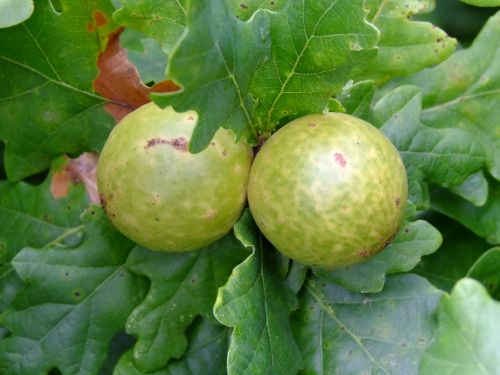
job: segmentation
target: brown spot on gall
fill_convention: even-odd
[[[225,150],[223,150],[222,154],[223,156],[227,156],[227,151]]]
[[[187,119],[189,121],[193,121],[194,119],[194,117],[192,116],[188,116]]]
[[[170,139],[170,140],[159,138],[153,138],[147,141],[147,144],[143,147],[146,149],[162,144],[167,144],[172,146],[176,149],[182,152],[187,152],[187,147],[188,143],[186,139],[183,137],[177,137],[179,138]]]
[[[312,128],[316,127],[317,125],[314,123],[309,123],[308,126]]]
[[[397,206],[401,205],[400,204],[400,198],[398,195],[394,201]]]
[[[358,254],[358,256],[365,258],[370,256],[371,254],[372,253],[368,250],[359,250],[357,254]]]
[[[105,213],[107,213],[107,200],[104,194],[99,194],[100,202],[101,206]]]
[[[346,161],[343,155],[344,154],[338,153],[334,153],[334,159],[335,161],[340,167],[345,168],[346,166]]]

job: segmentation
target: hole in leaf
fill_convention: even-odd
[[[25,179],[22,180],[24,181],[34,186],[35,186],[39,185],[45,181],[49,173],[49,169],[47,169],[43,171],[25,178]]]
[[[61,14],[63,9],[62,10],[62,5],[61,0],[49,0],[49,2],[54,13],[55,13],[58,15],[60,15]]]

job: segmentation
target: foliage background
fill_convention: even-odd
[[[0,374],[161,374],[320,373],[433,374],[438,373],[497,374],[500,363],[498,348],[500,335],[500,156],[500,18],[497,0],[470,0],[471,6],[454,0],[398,0],[336,1],[333,13],[324,12],[333,2],[279,1],[240,1],[44,0],[0,0],[0,203]],[[249,142],[302,114],[321,110],[325,106],[366,119],[382,130],[398,148],[407,168],[411,188],[406,222],[393,243],[378,256],[362,264],[332,272],[308,269],[279,255],[258,231],[247,210],[231,233],[208,248],[189,254],[157,254],[136,245],[114,230],[99,207],[95,183],[96,156],[117,120],[149,100],[150,95],[160,106],[172,105],[180,111],[191,107],[208,114],[208,121],[199,125],[190,148],[200,151],[219,126],[229,126]],[[329,49],[308,41],[297,26],[301,23],[326,37]],[[200,49],[220,43],[210,59],[197,56]],[[303,50],[304,60],[294,58],[288,49],[291,44]],[[307,78],[285,74],[310,67]],[[178,86],[165,79],[165,74],[186,89],[176,93]],[[414,20],[430,21],[438,27],[418,23]],[[239,69],[227,70],[231,59]]]

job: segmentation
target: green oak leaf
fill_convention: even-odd
[[[251,93],[255,101],[255,122],[263,134],[269,133],[278,125],[305,114],[323,112],[328,105],[330,97],[339,92],[348,81],[356,76],[373,61],[377,54],[378,31],[365,20],[364,0],[289,0],[287,5],[282,11],[270,14],[271,24],[270,32],[271,42],[271,55],[258,69],[252,84]]]
[[[215,324],[206,319],[198,319],[189,329],[188,335],[189,343],[188,349],[181,358],[169,361],[166,367],[153,372],[143,372],[136,367],[133,356],[133,350],[127,352],[121,357],[114,370],[113,375],[192,375],[199,374],[222,375],[226,375],[226,359],[228,344],[228,329]]]
[[[379,82],[383,82],[397,76],[405,76],[441,62],[454,52],[458,41],[450,37],[442,30],[428,22],[416,22],[410,20],[413,15],[429,10],[434,4],[434,0],[368,0],[365,4],[369,11],[368,20],[380,30],[379,53],[374,63],[370,64],[362,76],[366,79],[373,79]]]
[[[151,287],[147,297],[131,314],[127,322],[126,329],[128,333],[137,336],[138,340],[134,348],[134,360],[137,367],[146,372],[157,370],[165,366],[170,358],[179,358],[185,352],[187,345],[185,330],[199,314],[209,318],[212,314],[212,308],[216,298],[217,289],[226,282],[233,268],[243,260],[248,253],[242,245],[232,234],[228,235],[202,250],[195,252],[171,254],[155,252],[138,247],[132,251],[126,264],[128,269],[151,280]]]
[[[471,268],[467,274],[467,277],[476,279],[482,283],[487,289],[490,295],[492,295],[495,299],[500,300],[500,247],[495,247],[490,249],[481,256]]]
[[[489,19],[473,43],[471,47],[457,52],[437,67],[424,70],[412,76],[394,83],[395,85],[406,84],[416,85],[421,89],[423,101],[423,110],[421,114],[421,122],[426,126],[439,129],[446,128],[453,128],[465,130],[476,137],[483,146],[489,171],[496,179],[500,179],[500,123],[498,119],[500,115],[500,108],[498,104],[500,97],[500,11]]]
[[[236,225],[235,232],[240,241],[252,248],[253,252],[247,259],[235,268],[228,282],[219,290],[213,311],[216,319],[226,326],[235,327],[231,336],[227,362],[229,375],[250,373],[275,374],[287,375],[296,373],[302,366],[301,356],[291,332],[290,323],[290,311],[297,307],[297,301],[293,293],[278,275],[280,272],[276,270],[276,264],[268,252],[272,249],[267,245],[264,249],[265,243],[252,220],[248,210]]]
[[[495,7],[500,6],[500,0],[459,0],[462,1],[464,3],[475,6],[480,7]]]
[[[249,22],[242,22],[232,15],[225,1],[191,0],[188,5],[187,30],[171,54],[167,70],[167,78],[173,80],[182,86],[182,90],[174,93],[153,95],[153,99],[162,107],[172,105],[176,111],[183,112],[192,109],[199,113],[199,119],[189,145],[190,152],[200,152],[207,146],[220,126],[233,129],[239,137],[244,131],[252,129],[252,101],[249,94],[249,86],[256,68],[266,56],[269,48],[268,27],[268,18],[264,12],[257,12]]]
[[[341,92],[336,97],[342,104],[346,110],[347,113],[371,123],[373,122],[371,105],[375,92],[376,86],[374,81],[361,81],[354,83],[351,80],[347,85],[343,87]]]
[[[48,0],[37,2],[36,10],[30,19],[19,25],[6,29],[0,29],[0,80],[3,84],[0,94],[0,137],[6,144],[4,163],[8,178],[12,180],[18,180],[46,169],[54,156],[64,153],[78,154],[86,150],[97,150],[102,147],[115,121],[103,109],[106,100],[93,92],[93,82],[97,74],[96,58],[105,46],[107,34],[115,27],[110,20],[113,7],[108,0],[91,0],[83,1],[61,0],[62,12],[55,11]]]
[[[412,166],[421,172],[423,176],[430,181],[445,187],[458,185],[462,183],[472,174],[480,170],[484,164],[484,154],[481,145],[467,132],[453,127],[441,129],[427,127],[419,121],[422,105],[422,99],[419,88],[412,86],[401,86],[387,94],[374,105],[374,113],[376,122],[382,132],[389,138],[399,151],[404,161],[406,166]]]
[[[34,8],[33,0],[0,0],[0,28],[5,28],[13,26],[25,21],[30,17],[33,12]]]
[[[266,9],[270,11],[276,12],[280,10],[287,5],[288,0],[270,0],[266,1],[260,0],[227,0],[231,5],[233,12],[239,19],[244,20],[248,20],[257,10],[262,9]]]
[[[135,342],[135,338],[126,334],[127,333],[123,330],[114,335],[109,345],[106,361],[100,369],[98,375],[109,375],[113,373],[113,371],[121,357],[132,347]]]
[[[167,58],[165,54],[160,48],[159,43],[154,39],[140,32],[130,29],[125,29],[120,35],[120,43],[122,47],[126,49],[128,60],[134,64],[138,71],[141,78],[141,81],[147,84],[159,82],[164,80]]]
[[[116,22],[129,28],[137,30],[144,33],[158,41],[164,53],[169,54],[174,45],[181,36],[185,30],[186,24],[186,14],[187,0],[121,0],[122,7],[113,13],[113,18]]]
[[[405,165],[408,181],[408,200],[411,204],[415,205],[415,209],[418,210],[424,211],[430,208],[430,200],[428,184],[424,181],[425,177],[423,173],[415,166],[410,164]],[[413,218],[415,215],[409,217]],[[407,206],[407,209],[411,206]]]
[[[436,341],[426,352],[420,363],[420,375],[451,374],[465,374],[470,375],[497,374],[500,364],[500,352],[498,348],[500,344],[500,303],[492,300],[487,291],[480,283],[472,279],[466,278],[459,281],[453,289],[451,295],[444,296],[439,306],[438,315],[439,326]]]
[[[469,176],[461,185],[450,187],[450,191],[458,195],[472,203],[476,206],[483,206],[487,201],[489,192],[489,188],[488,181],[482,171],[476,173]]]
[[[424,277],[434,285],[444,291],[449,292],[457,281],[466,276],[469,270],[481,255],[490,248],[490,245],[455,221],[434,212],[431,216],[427,215],[426,219],[439,230],[443,237],[443,243],[439,250],[427,256],[423,257],[421,263],[412,271]]]
[[[407,274],[388,277],[384,291],[377,294],[353,294],[333,283],[328,283],[317,278],[313,278],[308,281],[301,295],[300,308],[294,315],[292,321],[295,336],[304,357],[305,367],[304,374],[383,374],[406,375],[417,374],[417,364],[424,351],[434,339],[436,324],[433,316],[442,293],[429,284],[426,280],[415,275]]]
[[[500,244],[500,181],[489,179],[489,189],[488,198],[485,204],[479,207],[468,201],[444,189],[436,187],[431,190],[431,197],[432,207],[436,210],[456,220],[471,230],[479,236],[484,238],[492,244]]]
[[[380,292],[384,286],[386,275],[392,273],[407,272],[414,268],[420,261],[421,257],[435,252],[440,246],[442,242],[442,238],[438,230],[424,220],[419,220],[414,222],[407,222],[398,234],[392,243],[383,251],[374,257],[364,262],[348,267],[332,271],[315,270],[315,274],[324,279],[336,283],[353,292],[370,293]]]
[[[41,185],[33,186],[24,182],[13,183],[6,181],[0,181],[0,229],[0,314],[11,303],[16,293],[22,287],[22,282],[10,263],[16,254],[24,247],[43,247],[50,244],[59,245],[75,246],[81,241],[83,233],[83,225],[81,225],[80,215],[84,208],[88,206],[89,201],[83,185],[70,185],[67,197],[55,199],[50,190],[52,172]]]
[[[27,285],[17,296],[10,309],[0,315],[0,323],[10,330],[12,335],[0,342],[0,372],[4,375],[44,374],[53,368],[58,368],[62,374],[97,374],[106,358],[108,345],[114,334],[121,330],[130,312],[143,298],[143,280],[125,270],[125,262],[129,251],[134,245],[113,228],[100,209],[94,207],[85,214],[85,240],[79,247],[71,249],[60,244],[54,244],[42,249],[24,248],[12,261],[14,268]]]
[[[285,283],[291,291],[292,290],[296,295],[300,291],[306,279],[309,269],[309,267],[302,264],[296,261],[292,261],[285,279]]]

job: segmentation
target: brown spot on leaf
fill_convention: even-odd
[[[105,109],[118,121],[135,109],[149,102],[149,96],[150,90],[146,85],[142,83],[138,72],[135,66],[128,59],[126,52],[120,45],[119,40],[119,36],[123,29],[123,27],[116,32],[110,35],[106,50],[99,55],[97,65],[98,63],[99,73],[94,83],[94,90],[109,100],[109,103],[105,105]]]
[[[94,12],[94,16],[96,23],[97,27],[101,27],[107,24],[108,22],[108,21],[105,15],[100,11],[96,11]]]
[[[148,140],[147,144],[143,147],[146,149],[162,144],[167,144],[172,146],[176,149],[182,152],[187,152],[187,148],[188,144],[187,140],[183,137],[177,137],[179,138],[169,139],[155,138]]]
[[[152,86],[150,90],[151,92],[160,93],[166,93],[173,92],[177,91],[181,89],[181,87],[177,85],[174,81],[170,80],[165,80],[159,82]]]
[[[93,32],[98,28],[102,27],[108,24],[108,21],[104,13],[100,11],[95,11],[93,17],[93,21],[88,23],[86,29],[87,27],[87,31],[92,32]]]
[[[334,159],[335,161],[340,167],[345,168],[346,166],[346,161],[343,155],[344,154],[338,153],[334,153]]]

